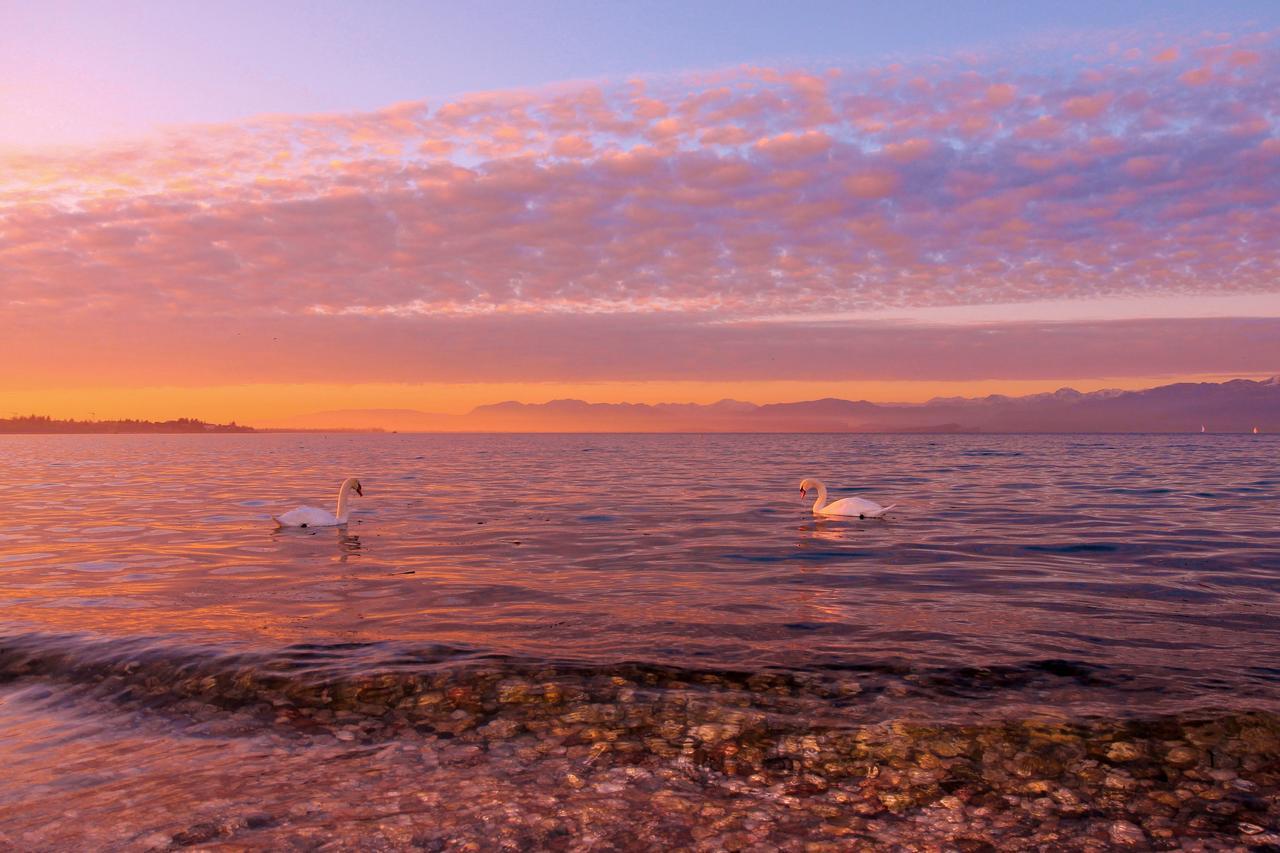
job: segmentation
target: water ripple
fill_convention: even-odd
[[[1256,698],[1275,684],[1259,677],[1258,661],[1280,656],[1280,551],[1275,444],[1252,437],[1068,436],[574,436],[6,436],[0,475],[11,487],[13,522],[0,537],[0,576],[7,602],[0,628],[48,633],[89,631],[100,637],[171,636],[193,643],[236,642],[264,651],[311,643],[444,643],[524,660],[641,661],[657,665],[801,669],[837,661],[910,660],[923,667],[1010,666],[1051,653],[1095,668],[1155,668],[1184,695],[1207,690],[1229,704],[1232,685]],[[359,474],[366,489],[347,530],[274,531],[269,515],[302,503],[328,505],[340,478]],[[823,476],[834,496],[867,495],[902,506],[888,521],[815,520],[795,493],[801,476]],[[1099,681],[1088,702],[1124,705],[1133,698]]]

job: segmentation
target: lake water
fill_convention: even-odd
[[[262,435],[4,437],[0,462],[8,519],[0,537],[0,783],[0,849],[163,849],[198,844],[303,849],[329,844],[380,849],[816,849],[916,844],[958,848],[1257,847],[1280,843],[1280,444],[1268,436],[624,436]],[[816,520],[797,491],[804,476],[822,477],[836,498],[858,494],[900,506],[886,521]],[[357,474],[365,487],[346,529],[275,530],[269,515],[304,503],[332,508],[338,482]]]

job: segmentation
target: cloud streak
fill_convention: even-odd
[[[972,381],[995,377],[1009,380],[1272,372],[1280,361],[1280,318],[1143,320],[1079,323],[1024,322],[958,326],[876,322],[721,322],[710,316],[604,314],[589,316],[570,315],[389,318],[360,316],[253,318],[211,324],[202,318],[174,319],[163,329],[71,316],[39,326],[17,326],[0,341],[0,386],[19,388],[150,385],[183,386],[217,385],[230,378],[249,383],[588,382],[698,379],[726,382],[888,380]]]

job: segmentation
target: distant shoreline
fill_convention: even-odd
[[[258,428],[235,424],[206,424],[198,421],[196,426],[166,422],[90,422],[84,421],[54,422],[34,425],[13,423],[14,419],[0,419],[0,435],[231,435],[297,433],[303,434],[318,433],[339,433],[382,434],[387,430],[355,428],[346,429],[338,428]]]
[[[592,403],[571,398],[531,404],[512,401],[476,407],[466,414],[444,414],[408,409],[344,409],[294,416],[265,427],[207,423],[190,417],[164,421],[127,420],[60,420],[34,414],[0,420],[0,434],[190,434],[247,433],[458,434],[872,434],[971,435],[1016,434],[1280,434],[1280,376],[1264,380],[1235,379],[1219,383],[1178,383],[1137,391],[1106,390],[1084,393],[1068,388],[1020,397],[936,398],[920,405],[831,398],[764,405],[727,399],[711,404],[674,404]]]
[[[133,419],[115,420],[91,420],[57,419],[40,415],[28,415],[0,419],[0,434],[105,434],[116,433],[141,434],[164,433],[168,434],[241,433],[256,432],[252,427],[239,425],[234,422],[227,424],[213,424],[190,418],[182,418],[165,421],[150,421]]]
[[[380,433],[386,430],[374,428],[258,428],[232,422],[225,424],[210,423],[191,418],[183,418],[161,421],[152,421],[136,419],[96,420],[57,419],[42,415],[28,415],[0,419],[0,435],[82,434],[87,435],[118,434],[198,434],[319,433]]]
[[[273,435],[286,434],[309,435],[422,435],[445,436],[693,436],[784,436],[807,435],[842,436],[913,436],[926,437],[971,436],[1003,437],[1014,436],[1192,436],[1250,436],[1260,438],[1274,437],[1280,433],[1251,433],[1247,431],[1219,431],[1215,432],[1181,431],[1062,430],[1058,431],[1000,430],[927,431],[917,430],[726,430],[461,430],[388,430],[355,428],[333,429],[244,428],[235,430],[123,429],[13,430],[0,428],[0,436],[63,435]]]

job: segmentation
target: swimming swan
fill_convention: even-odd
[[[303,506],[272,518],[279,527],[326,527],[347,525],[350,510],[347,504],[352,493],[363,497],[361,484],[357,478],[349,477],[342,482],[339,492],[336,515],[315,507]]]
[[[858,497],[845,498],[823,506],[827,498],[827,487],[819,480],[807,478],[800,483],[801,496],[804,497],[809,489],[817,489],[817,498],[811,511],[817,515],[865,518],[879,518],[897,505],[883,506],[873,501]]]

